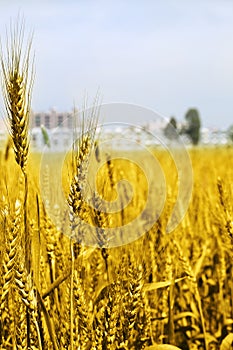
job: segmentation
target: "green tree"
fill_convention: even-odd
[[[228,129],[227,131],[228,137],[232,143],[233,141],[233,125],[231,125]]]
[[[188,110],[185,116],[186,122],[186,124],[184,128],[184,133],[186,133],[191,139],[193,144],[196,145],[197,145],[200,139],[200,132],[201,122],[198,110],[193,108]]]

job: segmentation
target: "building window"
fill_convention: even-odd
[[[60,115],[58,117],[58,126],[61,126],[63,122],[63,117],[64,116]]]
[[[41,123],[41,116],[40,115],[36,115],[35,118],[35,125],[36,127],[40,127]]]
[[[45,127],[49,129],[50,127],[50,117],[51,116],[47,115],[45,117]]]

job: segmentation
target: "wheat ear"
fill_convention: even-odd
[[[23,173],[24,177],[25,190],[24,199],[24,230],[25,252],[26,256],[25,258],[27,269],[30,270],[31,266],[31,258],[30,254],[31,244],[28,229],[27,209],[28,187],[28,179],[26,170],[26,166],[28,157],[29,143],[28,131],[31,100],[31,96],[33,81],[33,70],[34,64],[31,65],[31,54],[32,38],[29,39],[25,48],[24,45],[24,21],[18,18],[15,25],[10,27],[10,34],[7,35],[6,51],[7,51],[6,55],[3,55],[2,46],[0,46],[0,62],[2,70],[2,80],[3,94],[10,132],[14,147],[15,158]]]
[[[33,82],[33,65],[31,66],[31,59],[30,61],[32,39],[30,38],[26,47],[23,51],[24,35],[24,22],[19,20],[18,19],[15,26],[10,28],[10,33],[7,37],[7,44],[6,46],[7,54],[3,56],[2,45],[1,48],[1,55],[0,59],[2,71],[2,83],[4,100],[12,138],[14,145],[15,158],[17,163],[19,164],[23,172],[25,172],[28,154],[29,145],[28,132],[31,98],[31,94]]]

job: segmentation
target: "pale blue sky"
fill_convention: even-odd
[[[106,0],[52,0],[48,1],[16,0],[0,0],[0,36],[5,37],[5,27],[9,25],[10,18],[16,18],[19,11],[24,14],[27,29],[34,29],[34,47],[36,55],[36,78],[34,88],[32,106],[35,111],[45,111],[52,107],[62,111],[71,110],[74,100],[78,106],[82,104],[85,91],[89,96],[91,101],[99,88],[103,102],[125,102],[140,105],[157,111],[169,118],[172,114],[180,121],[189,107],[198,107],[204,125],[223,127],[233,124],[233,0],[140,0],[120,0],[116,1]]]

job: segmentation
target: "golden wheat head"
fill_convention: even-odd
[[[28,133],[28,129],[30,109],[33,78],[33,63],[30,58],[32,41],[31,37],[25,47],[24,44],[24,22],[18,19],[14,27],[10,26],[10,33],[7,34],[6,49],[6,55],[3,54],[2,45],[0,51],[0,56],[2,76],[2,80],[3,94],[11,136],[14,144],[14,149],[16,161],[24,172],[27,160],[29,144]]]

